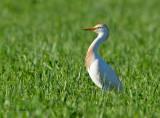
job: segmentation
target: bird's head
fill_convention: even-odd
[[[91,31],[98,33],[96,34],[104,33],[109,34],[109,30],[107,26],[104,24],[97,24],[96,26],[88,28],[83,29],[86,30],[93,30]]]

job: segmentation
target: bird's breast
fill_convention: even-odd
[[[93,61],[94,60],[94,56],[93,47],[90,47],[87,52],[85,60],[85,64],[87,69],[87,71]]]

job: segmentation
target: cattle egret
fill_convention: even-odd
[[[123,88],[123,84],[120,81],[114,70],[99,56],[97,52],[98,48],[102,42],[106,40],[107,39],[109,35],[109,31],[108,27],[104,24],[97,24],[96,26],[84,29],[85,30],[92,30],[92,31],[97,33],[98,35],[98,37],[93,41],[88,50],[87,53],[85,60],[85,64],[88,72],[93,82],[99,87],[104,89],[105,90],[111,90],[115,88],[116,89],[121,89]]]

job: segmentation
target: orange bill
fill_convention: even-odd
[[[88,28],[83,29],[85,30],[95,30],[99,28],[96,27],[92,27]]]

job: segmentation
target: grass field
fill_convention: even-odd
[[[137,118],[148,117],[160,117],[160,17],[159,13],[160,9],[160,0],[101,0],[97,1],[91,0],[15,0],[1,0],[0,3],[0,117],[16,118],[21,117],[48,117],[52,118],[61,117],[69,117],[74,118],[82,117],[86,118],[119,117],[133,117]],[[110,30],[110,38],[99,47],[99,54],[116,72],[124,85],[124,89],[120,94],[113,90],[105,93],[94,84],[87,73],[84,63],[85,56],[88,48],[91,43],[97,35],[95,33],[82,31],[84,28],[96,25],[99,23],[103,23],[107,24]]]

